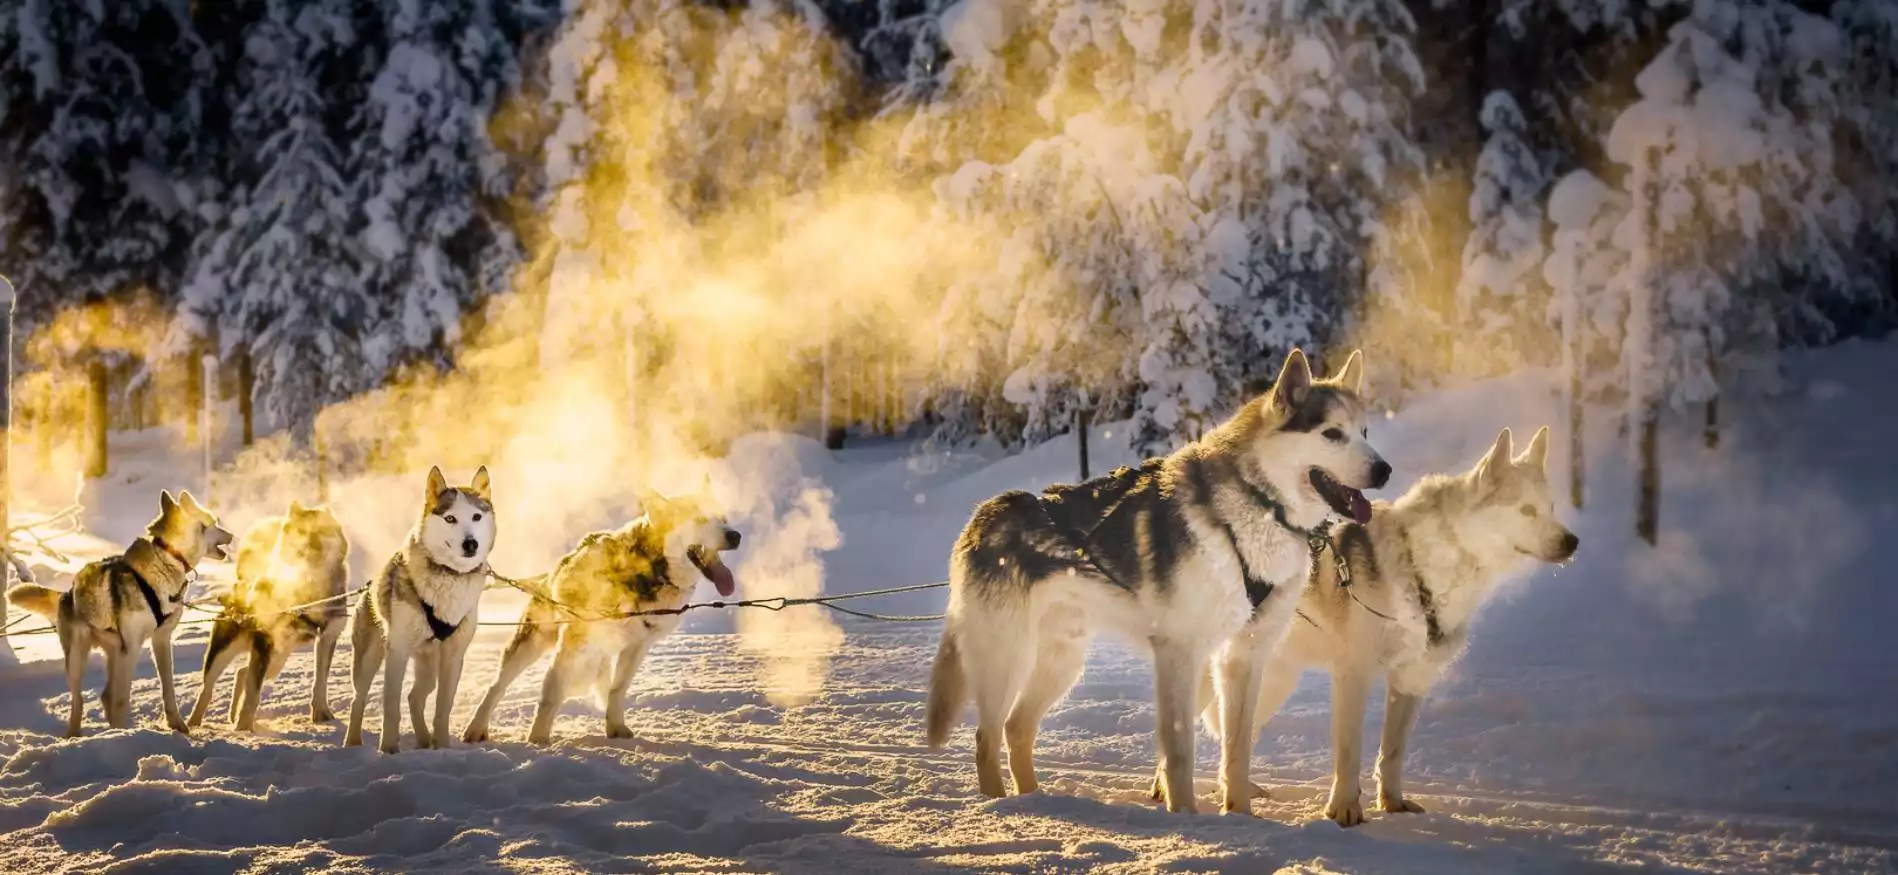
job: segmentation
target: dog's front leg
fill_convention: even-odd
[[[1368,684],[1368,675],[1354,667],[1343,666],[1334,669],[1332,679],[1332,729],[1334,748],[1334,779],[1325,814],[1345,828],[1364,823],[1360,784],[1362,731]]]
[[[471,616],[457,633],[441,645],[443,651],[438,657],[437,664],[438,681],[434,706],[433,739],[437,749],[446,749],[452,745],[451,728],[451,718],[467,649],[474,636],[475,626]]]
[[[1249,635],[1234,636],[1217,658],[1216,691],[1220,724],[1222,812],[1251,814],[1252,785],[1249,770],[1258,702],[1262,654]]]
[[[636,643],[629,645],[618,657],[613,678],[606,697],[606,733],[608,738],[633,738],[632,734],[625,721],[626,699],[627,690],[645,655],[650,641],[643,638]]]
[[[411,654],[407,646],[392,635],[387,648],[384,670],[383,707],[381,717],[381,736],[379,740],[379,751],[388,754],[398,753],[400,749],[399,741],[403,683]]]
[[[323,723],[332,722],[336,719],[327,699],[329,677],[337,645],[346,623],[345,617],[339,615],[328,619],[316,643],[316,662],[311,695],[310,718],[313,723]]]
[[[129,728],[131,684],[135,666],[135,651],[131,650],[131,640],[121,632],[119,646],[108,649],[106,686],[104,692],[104,705],[109,727],[118,729]]]
[[[1376,774],[1378,782],[1379,809],[1386,812],[1399,813],[1422,813],[1424,808],[1404,797],[1402,786],[1402,770],[1408,735],[1413,727],[1422,697],[1400,692],[1393,685],[1388,688],[1380,751],[1376,763]]]
[[[1188,813],[1196,812],[1193,782],[1193,722],[1197,713],[1197,676],[1204,666],[1204,656],[1192,647],[1168,641],[1154,641],[1158,754],[1168,811]]]
[[[529,736],[529,743],[545,746],[551,743],[551,733],[558,711],[567,698],[566,691],[580,656],[577,647],[567,641],[565,635],[552,665],[544,677],[542,694],[536,710]]]
[[[92,646],[92,639],[89,628],[83,622],[73,624],[70,634],[62,630],[62,639],[65,646],[66,670],[69,687],[69,715],[66,737],[75,738],[81,736],[83,717],[83,682],[86,666]]]
[[[188,734],[189,728],[178,708],[175,685],[172,642],[171,637],[179,619],[175,613],[167,623],[156,630],[152,643],[152,648],[156,670],[159,676],[164,716],[168,726],[174,731]]]

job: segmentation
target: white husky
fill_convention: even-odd
[[[379,749],[387,754],[399,751],[401,689],[409,660],[417,662],[416,681],[408,699],[418,748],[448,747],[450,718],[466,651],[477,631],[479,599],[488,577],[486,562],[497,532],[486,467],[479,468],[468,487],[449,487],[439,468],[430,469],[420,517],[402,549],[390,559],[379,579],[365,589],[354,615],[352,635],[354,694],[344,745],[358,746],[371,683],[386,659]],[[425,722],[424,711],[430,691],[436,691],[433,730]]]
[[[1545,467],[1550,431],[1539,429],[1523,454],[1513,457],[1511,432],[1504,428],[1490,451],[1467,474],[1426,477],[1393,503],[1376,502],[1369,525],[1343,523],[1330,533],[1331,548],[1314,562],[1312,582],[1300,604],[1298,618],[1267,659],[1256,707],[1268,720],[1291,693],[1303,668],[1317,666],[1330,672],[1334,776],[1325,814],[1345,827],[1364,821],[1359,780],[1364,716],[1369,685],[1382,672],[1387,686],[1386,711],[1377,765],[1379,808],[1387,812],[1418,812],[1423,809],[1402,794],[1402,760],[1420,703],[1445,670],[1464,651],[1470,622],[1500,582],[1531,559],[1552,563],[1568,562],[1580,544],[1577,536],[1555,519]],[[1340,556],[1350,584],[1340,585]]]

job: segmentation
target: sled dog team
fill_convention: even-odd
[[[200,694],[187,720],[177,706],[171,648],[193,569],[205,557],[224,559],[234,536],[188,492],[161,495],[160,513],[125,553],[84,566],[67,592],[27,583],[8,591],[8,600],[53,622],[64,652],[70,698],[66,735],[79,736],[84,708],[81,683],[92,648],[105,651],[107,675],[101,698],[107,721],[114,728],[128,727],[132,668],[147,640],[159,675],[166,724],[180,733],[202,724],[224,671],[240,652],[249,656],[236,681],[229,717],[240,730],[252,730],[264,683],[278,674],[293,650],[314,642],[317,661],[309,715],[314,723],[334,720],[327,699],[329,669],[346,621],[348,543],[340,524],[327,508],[290,504],[288,515],[262,520],[248,531],[237,547],[235,587],[224,597],[206,649]],[[711,581],[723,597],[733,595],[736,581],[718,554],[738,548],[741,539],[700,495],[673,499],[650,494],[641,501],[644,514],[616,530],[589,534],[546,575],[517,583],[533,595],[497,678],[464,736],[469,742],[488,739],[488,717],[515,678],[550,649],[558,649],[545,679],[530,741],[547,744],[555,714],[583,679],[608,702],[607,734],[625,737],[624,696],[647,649],[677,627],[680,614],[630,615],[682,606],[694,585],[687,568]],[[446,747],[465,654],[479,623],[479,597],[492,578],[486,562],[498,529],[486,467],[465,486],[449,486],[439,468],[430,470],[417,522],[403,544],[356,600],[352,639],[354,689],[344,745],[359,746],[370,688],[379,669],[384,679],[379,748],[389,754],[399,750],[402,683],[412,662],[416,670],[408,701],[417,748]]]
[[[1152,793],[1172,811],[1193,811],[1193,723],[1198,717],[1221,742],[1221,807],[1246,813],[1259,790],[1248,777],[1252,741],[1309,666],[1331,673],[1334,778],[1325,814],[1346,827],[1364,822],[1359,776],[1365,699],[1374,676],[1382,672],[1388,693],[1376,770],[1379,810],[1421,812],[1403,793],[1401,760],[1422,698],[1463,649],[1469,624],[1497,584],[1528,561],[1565,563],[1579,540],[1555,518],[1546,469],[1548,428],[1541,428],[1518,455],[1508,429],[1467,474],[1425,477],[1394,502],[1369,502],[1362,491],[1384,487],[1393,471],[1368,440],[1362,357],[1355,351],[1335,377],[1316,380],[1302,351],[1292,350],[1272,388],[1200,440],[1166,456],[1077,485],[1004,493],[977,506],[951,551],[947,621],[931,675],[926,715],[928,744],[942,746],[966,702],[974,702],[976,777],[984,795],[1005,796],[1002,747],[1018,794],[1038,788],[1032,752],[1042,717],[1079,679],[1090,639],[1102,630],[1151,647],[1154,668],[1158,765]],[[237,545],[236,582],[213,626],[197,701],[187,721],[176,703],[171,648],[193,566],[206,557],[224,558],[233,536],[189,494],[165,493],[158,516],[125,553],[83,567],[69,592],[28,584],[10,590],[8,600],[55,622],[65,655],[70,694],[68,736],[81,733],[83,672],[93,647],[106,652],[105,717],[112,727],[128,726],[132,664],[150,641],[167,724],[178,732],[201,725],[220,678],[240,651],[249,655],[235,685],[229,718],[240,729],[252,729],[262,688],[298,646],[316,644],[311,721],[328,722],[327,676],[346,620],[348,541],[329,510],[292,503],[287,515],[257,523]],[[729,597],[736,583],[719,556],[742,540],[702,497],[650,498],[639,517],[616,530],[589,534],[546,575],[518,583],[533,596],[463,739],[486,742],[493,710],[521,672],[553,649],[528,741],[547,744],[556,712],[583,681],[604,701],[607,736],[626,737],[625,694],[649,647],[678,627],[680,614],[629,614],[679,608],[694,586],[687,565]],[[398,751],[402,685],[411,661],[417,672],[407,697],[417,748],[446,747],[464,657],[475,632],[498,520],[484,467],[467,486],[449,487],[439,469],[430,470],[417,524],[357,602],[352,635],[354,689],[345,744],[359,746],[370,686],[383,671],[380,750]]]

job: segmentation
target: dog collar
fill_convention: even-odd
[[[193,564],[179,551],[159,536],[152,536],[149,540],[154,545],[178,561],[187,575],[193,570]]]

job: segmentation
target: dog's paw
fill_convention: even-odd
[[[549,746],[552,742],[551,733],[530,733],[527,741],[531,744],[543,747]]]
[[[346,733],[343,743],[343,747],[357,747],[362,746],[363,742],[361,734],[353,731]]]
[[[399,742],[391,740],[386,742],[380,743],[378,746],[379,751],[384,754],[396,754],[400,752]]]
[[[1406,798],[1380,795],[1378,810],[1389,813],[1424,813],[1425,809],[1417,803]]]
[[[1252,810],[1250,798],[1242,800],[1223,799],[1221,806],[1221,813],[1225,815],[1253,817],[1258,817]]]
[[[328,708],[324,708],[319,710],[312,710],[310,717],[310,721],[314,724],[323,724],[335,722],[337,719],[334,713]]]
[[[1272,798],[1269,790],[1263,786],[1256,783],[1250,783],[1250,790],[1251,798],[1255,800],[1268,800]]]
[[[1148,793],[1149,801],[1156,803],[1164,804],[1166,800],[1165,790],[1162,782],[1156,777],[1150,783]]]
[[[1334,798],[1328,802],[1325,813],[1328,818],[1336,822],[1342,827],[1348,828],[1363,824],[1365,819],[1361,802],[1356,795],[1347,800]]]
[[[623,725],[619,726],[614,726],[608,725],[606,733],[606,737],[610,739],[630,739],[634,737],[632,731],[627,727]]]
[[[479,727],[471,726],[463,733],[462,742],[469,744],[473,744],[486,743],[490,741],[490,733],[486,727]]]

